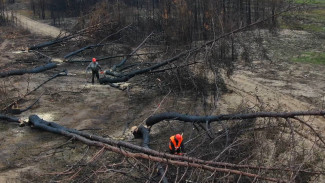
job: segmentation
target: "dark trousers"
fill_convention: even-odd
[[[99,80],[99,74],[98,70],[96,71],[92,71],[92,82],[94,85],[94,79],[95,75],[96,75],[98,82]]]

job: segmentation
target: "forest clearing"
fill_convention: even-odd
[[[254,0],[206,1],[182,0],[155,0],[123,1],[100,0],[78,1],[36,1],[22,0],[0,1],[0,147],[0,182],[324,182],[325,114],[324,106],[325,82],[325,2],[319,1]],[[186,152],[181,155],[171,154],[168,146],[171,135],[182,134]],[[85,70],[95,57],[100,66],[99,79],[95,78],[92,84],[92,73]]]

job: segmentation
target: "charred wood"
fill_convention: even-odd
[[[6,72],[4,72],[0,73],[0,76],[1,78],[15,75],[22,75],[28,73],[38,73],[55,68],[57,67],[57,64],[55,63],[48,63],[48,64],[33,68],[34,69],[24,69],[14,70]]]
[[[39,101],[41,97],[44,93],[44,92],[39,96],[40,97],[36,100],[30,105],[24,109],[16,108],[11,108],[9,111],[9,113],[14,114],[20,114],[30,109]]]
[[[255,113],[239,114],[225,114],[214,116],[200,116],[188,115],[177,113],[165,113],[157,114],[148,118],[146,121],[146,125],[148,126],[152,126],[157,123],[164,120],[177,120],[185,122],[203,123],[210,122],[229,120],[242,120],[247,119],[264,118],[268,118],[272,117],[277,118],[294,118],[298,116],[323,116],[325,115],[325,111],[299,111],[295,112],[259,112]]]
[[[36,50],[41,48],[50,46],[56,44],[60,43],[64,41],[66,41],[75,37],[77,35],[70,35],[68,36],[64,36],[64,37],[53,40],[46,42],[36,45],[29,47],[28,50]]]
[[[272,18],[280,15],[293,9],[295,8],[293,7],[292,7],[285,10],[266,18],[247,25],[234,30],[219,36],[212,40],[208,41],[201,45],[188,50],[186,50],[182,52],[171,58],[165,60],[161,62],[150,67],[144,68],[145,69],[136,70],[126,74],[125,73],[123,77],[117,78],[104,78],[100,79],[100,83],[103,84],[110,83],[125,82],[137,75],[143,74],[149,72],[151,72],[161,67],[169,64],[179,59],[184,56],[189,55],[193,52],[196,52],[206,47],[207,46],[212,44],[219,40],[232,35],[241,31],[243,31],[249,28],[257,25],[266,21],[267,21]]]
[[[9,122],[20,123],[20,119],[15,117],[11,117],[6,115],[0,114],[0,120],[7,121]]]
[[[140,44],[138,47],[133,50],[130,54],[125,57],[127,58],[125,58],[118,64],[113,66],[112,70],[114,71],[118,68],[124,65],[129,58],[137,52],[148,39],[153,33],[152,31]]]
[[[9,109],[8,108],[12,107],[13,105],[18,103],[19,102],[24,98],[30,94],[35,91],[48,82],[58,77],[63,76],[67,76],[68,73],[67,70],[64,70],[54,75],[48,79],[32,90],[25,94],[25,95],[14,101],[1,110],[1,111],[5,111]]]

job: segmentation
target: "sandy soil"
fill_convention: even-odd
[[[31,19],[25,16],[18,13],[6,12],[8,17],[14,17],[15,21],[17,25],[22,27],[22,28],[26,29],[32,33],[44,36],[48,36],[53,38],[57,38],[59,35],[63,35],[67,33],[66,32],[56,27],[45,24]]]
[[[151,98],[139,98],[135,100],[130,97],[142,90],[133,83],[128,91],[121,91],[109,86],[89,83],[91,75],[84,72],[86,65],[60,63],[58,68],[38,74],[30,74],[0,79],[1,95],[6,97],[6,101],[11,101],[27,92],[54,74],[65,68],[69,70],[69,76],[54,79],[35,92],[28,96],[24,102],[20,103],[19,107],[24,108],[44,92],[39,103],[34,108],[18,116],[24,118],[32,114],[36,114],[46,120],[55,122],[68,127],[78,129],[88,129],[89,132],[111,138],[128,140],[129,136],[123,133],[128,122],[133,126],[141,123],[154,112],[158,112],[189,108],[190,100],[186,98],[178,100],[176,105],[167,97],[148,94]],[[212,114],[230,113],[236,110],[243,102],[253,109],[262,107],[267,111],[291,111],[319,109],[323,109],[325,80],[325,70],[324,66],[282,62],[267,62],[254,61],[250,66],[238,63],[238,68],[231,78],[225,78],[227,87],[232,91],[222,96],[218,102],[218,110]],[[97,150],[93,149],[83,157],[86,147],[78,142],[71,142],[66,138],[26,127],[20,128],[15,125],[0,123],[0,182],[17,182],[29,180],[28,175],[37,175],[33,178],[41,178],[51,173],[65,170],[67,165],[73,164],[81,159],[90,159]],[[0,71],[13,67],[18,67],[16,63],[20,63],[19,67],[30,67],[41,63],[28,62],[23,58],[35,56],[31,53],[17,53],[17,48],[26,46],[35,43],[30,37],[19,32],[12,31],[11,37],[1,35],[0,54]],[[325,119],[317,118],[309,121],[318,129],[324,131],[325,127]],[[55,29],[47,30],[41,31],[48,36],[56,36],[61,32]],[[159,109],[156,105],[165,100]],[[159,133],[157,127],[152,133]]]

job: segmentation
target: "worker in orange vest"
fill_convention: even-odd
[[[172,136],[171,135],[169,145],[170,153],[172,154],[183,155],[184,152],[185,154],[185,149],[183,143],[183,136],[181,134],[177,134]]]

